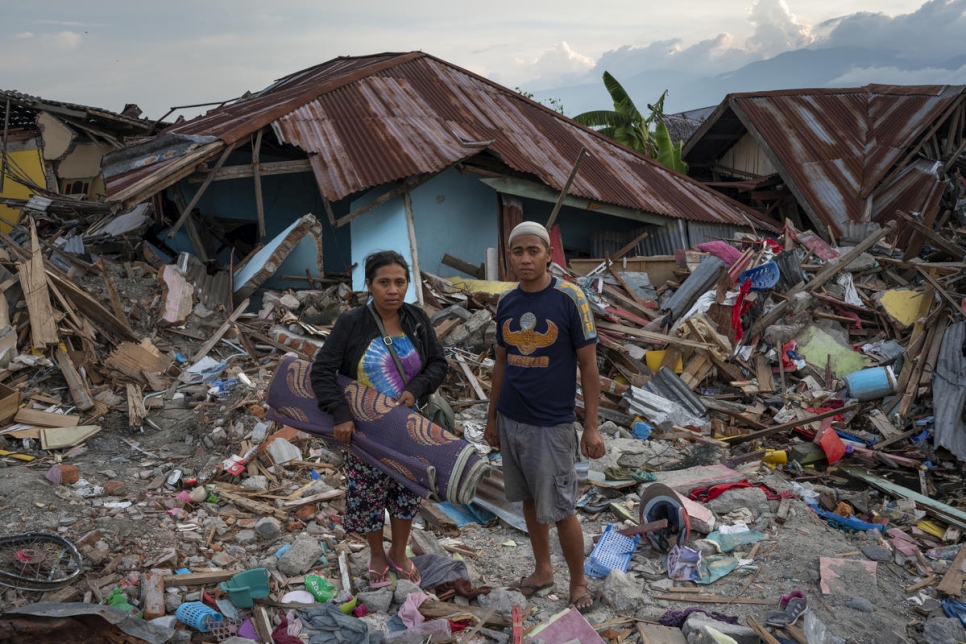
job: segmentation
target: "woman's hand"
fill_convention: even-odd
[[[410,391],[406,390],[396,398],[395,397],[395,402],[400,405],[404,405],[410,408],[414,407],[416,403],[416,400],[414,396]]]
[[[355,431],[354,421],[349,421],[344,423],[339,424],[334,427],[333,434],[335,439],[347,445],[351,443],[351,439],[352,435]]]

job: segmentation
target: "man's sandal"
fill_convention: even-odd
[[[513,583],[508,589],[518,592],[528,599],[534,596],[543,596],[549,593],[554,588],[554,582],[550,582],[542,585],[525,582],[526,577],[522,577],[519,581]]]
[[[572,597],[570,601],[570,606],[582,614],[594,607],[594,599],[592,594],[588,591],[581,594],[575,597]]]

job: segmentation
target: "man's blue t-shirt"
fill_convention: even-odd
[[[505,294],[499,302],[497,313],[497,344],[507,350],[507,361],[497,410],[516,421],[539,426],[551,426],[574,421],[577,363],[576,350],[597,341],[597,334],[590,305],[580,287],[553,277],[548,287],[538,292],[530,293],[517,288]]]

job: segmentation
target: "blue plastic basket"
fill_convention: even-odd
[[[221,614],[201,602],[187,602],[180,605],[176,611],[176,618],[180,621],[192,627],[201,632],[210,632],[213,624],[221,623],[223,617]]]
[[[585,562],[584,568],[585,574],[597,578],[605,578],[613,570],[618,570],[626,572],[633,553],[636,549],[640,540],[640,534],[632,538],[619,534],[612,524],[608,524],[590,556]]]
[[[738,282],[740,283],[750,279],[752,283],[751,289],[755,291],[760,291],[767,290],[775,286],[778,282],[780,278],[780,272],[777,263],[773,262],[767,262],[757,267],[745,270],[738,277]]]

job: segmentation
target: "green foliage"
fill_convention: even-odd
[[[603,82],[613,102],[614,110],[598,110],[582,113],[573,117],[578,123],[592,128],[623,145],[655,159],[660,163],[678,172],[686,173],[687,165],[682,158],[683,142],[673,143],[663,118],[663,107],[667,92],[666,89],[653,105],[649,105],[650,113],[646,116],[639,110],[624,88],[612,75],[605,71],[603,75]]]
[[[524,97],[537,102],[561,114],[565,114],[563,104],[561,99],[552,97],[542,100],[537,100],[532,92],[525,91],[518,86],[513,89],[515,91]]]

